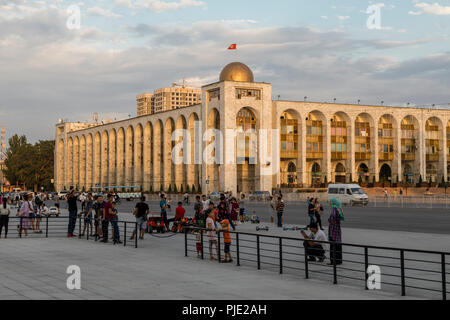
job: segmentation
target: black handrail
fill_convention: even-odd
[[[304,270],[306,279],[309,279],[309,272],[326,274],[332,276],[333,284],[338,284],[338,276],[347,279],[365,281],[365,290],[369,289],[368,284],[369,274],[367,273],[369,266],[369,258],[393,258],[393,263],[398,260],[400,265],[381,264],[377,263],[375,265],[391,268],[400,269],[400,275],[396,274],[383,273],[383,276],[390,277],[400,278],[400,283],[386,282],[382,282],[387,285],[400,286],[402,296],[406,296],[406,288],[420,289],[437,292],[441,292],[443,300],[446,300],[447,296],[446,256],[450,255],[448,252],[443,252],[380,246],[365,245],[350,243],[338,243],[330,241],[323,241],[315,240],[313,241],[322,244],[328,244],[330,247],[330,256],[333,273],[328,273],[323,270],[310,270],[309,259],[310,255],[304,247],[303,254],[284,251],[284,248],[300,248],[291,244],[287,244],[288,241],[302,242],[306,240],[299,238],[278,236],[244,232],[217,230],[218,240],[219,258],[220,260],[220,234],[225,232],[235,235],[236,243],[237,266],[240,266],[240,260],[256,262],[258,270],[261,269],[261,264],[272,266],[278,266],[280,275],[283,273],[284,268],[300,270]],[[436,270],[413,268],[406,265],[406,261],[415,260],[405,258],[405,253],[413,253],[438,255],[440,262],[425,260],[419,260],[423,263],[427,263],[435,266],[440,264],[440,270]],[[360,270],[340,266],[342,262],[341,254],[344,246],[364,249],[363,253],[358,255],[363,257],[363,261],[353,261],[345,260],[347,262],[364,265],[365,270]],[[441,273],[441,280],[430,279],[406,276],[406,270],[414,270],[437,274]],[[406,279],[424,281],[430,283],[441,283],[442,287],[440,290],[422,287],[416,285],[406,284]],[[185,249],[186,257],[188,254],[188,235],[190,231],[197,230],[205,231],[205,228],[191,227],[185,228]],[[372,251],[379,250],[391,251],[393,253],[398,252],[399,256],[393,257],[392,254],[384,256],[380,254],[374,255],[369,255],[369,249]],[[353,272],[364,272],[364,278],[356,278],[348,274],[338,274],[338,270],[344,271],[349,270]],[[304,269],[282,264],[284,261],[304,262]],[[283,258],[285,254],[303,256],[304,261]],[[245,245],[240,244],[241,241],[256,243],[256,255],[254,252],[255,246]],[[265,261],[261,261],[261,258],[268,258],[278,260],[278,263]],[[279,239],[273,243],[261,241],[261,239]],[[251,236],[255,240],[244,239],[240,239],[240,236]],[[262,248],[260,244],[266,244],[274,247],[266,248]],[[241,252],[240,248],[246,248],[251,251],[246,252]],[[275,254],[275,256],[261,254],[261,252]],[[246,259],[241,258],[241,254],[247,255]]]

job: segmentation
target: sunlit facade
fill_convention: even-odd
[[[272,84],[255,82],[252,71],[243,64],[233,63],[223,69],[218,82],[203,86],[201,92],[202,100],[199,104],[101,125],[91,125],[75,123],[61,123],[56,126],[56,157],[55,165],[56,189],[60,190],[72,186],[80,190],[111,188],[150,191],[188,191],[200,189],[204,192],[225,191],[239,192],[270,191],[275,188],[319,187],[328,182],[349,182],[370,183],[376,182],[409,183],[427,182],[438,183],[450,177],[450,110],[296,101],[272,100]],[[173,162],[174,155],[190,161]],[[262,131],[268,133],[263,143],[261,136]],[[185,146],[185,141],[191,141],[191,147]],[[175,134],[180,129],[185,131],[180,135]]]

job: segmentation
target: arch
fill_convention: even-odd
[[[170,117],[166,119],[164,126],[163,161],[164,170],[163,168],[164,176],[163,174],[164,186],[166,190],[171,189],[173,191],[175,187],[175,168],[174,164],[172,160],[172,151],[174,147],[175,143],[172,139],[172,135],[175,129],[175,123],[174,118]]]
[[[189,115],[188,121],[188,129],[190,136],[191,141],[191,145],[190,164],[188,164],[187,175],[187,184],[190,190],[193,186],[194,188],[199,191],[201,166],[199,164],[202,156],[201,151],[200,145],[196,142],[195,121],[199,121],[199,117],[197,113],[194,112]]]
[[[76,190],[80,190],[79,184],[80,182],[80,140],[78,136],[76,136],[74,140],[74,143],[73,148],[74,150],[73,163],[74,168],[73,183]]]
[[[237,188],[237,192],[249,193],[254,192],[257,184],[256,169],[258,149],[257,142],[257,137],[256,133],[258,128],[258,119],[252,108],[248,107],[243,107],[236,114],[237,139],[236,148],[236,152]]]
[[[426,159],[427,163],[430,162],[441,162],[441,155],[442,149],[444,145],[442,139],[443,122],[437,117],[432,117],[428,118],[425,123],[425,139],[426,155]]]
[[[110,170],[109,159],[109,135],[107,130],[104,130],[102,134],[101,141],[101,173],[100,178],[101,176],[100,183],[100,184],[102,191],[104,187],[108,186],[109,170]]]
[[[297,180],[298,173],[294,174],[288,172],[289,164],[293,163],[297,169],[300,165],[300,147],[301,143],[300,138],[300,129],[301,115],[295,110],[291,109],[287,109],[281,113],[279,118],[280,136],[280,171],[281,169],[280,182],[281,185],[288,184],[298,183],[298,178]],[[294,175],[295,179],[292,179]]]
[[[116,145],[117,151],[117,169],[116,174],[117,178],[116,182],[117,186],[124,186],[125,184],[125,129],[122,127],[118,129],[117,136],[117,147]]]
[[[80,139],[80,161],[79,159],[80,165],[80,173],[79,177],[80,181],[80,188],[81,190],[85,190],[87,189],[86,180],[87,173],[86,168],[87,155],[86,150],[87,152],[87,146],[86,139],[85,135],[82,135]]]
[[[99,186],[100,188],[101,178],[101,165],[102,167],[101,158],[101,152],[102,154],[101,145],[101,137],[100,132],[95,133],[94,142],[94,153],[93,158],[94,162],[93,179],[93,186],[91,187],[95,188],[95,191],[100,191]]]
[[[189,157],[191,152],[190,150],[191,144],[190,146],[190,141],[187,141],[188,137],[187,130],[187,123],[186,119],[184,115],[180,115],[177,119],[176,124],[176,129],[178,133],[181,129],[183,133],[178,135],[174,138],[179,138],[173,143],[176,145],[182,143],[182,149],[177,149],[178,155],[174,155],[183,159],[182,164],[175,164],[175,183],[178,191],[185,191],[187,184],[187,163],[190,159]]]
[[[108,187],[117,186],[118,183],[117,178],[117,134],[115,129],[111,129],[109,133],[109,150],[108,163],[109,167],[108,174]],[[117,189],[113,190],[117,192]]]
[[[74,176],[74,160],[73,162],[74,156],[74,151],[73,147],[74,147],[73,139],[71,136],[68,140],[68,144],[67,149],[68,149],[67,154],[67,170],[66,183],[68,187],[69,187],[73,186]]]
[[[432,183],[436,183],[437,181],[437,168],[435,164],[433,163],[427,163],[426,170],[426,177],[427,181],[426,182]]]
[[[319,187],[321,183],[322,179],[322,172],[321,165],[317,162],[313,162],[311,166],[311,185],[315,187]]]
[[[340,111],[333,114],[330,120],[330,135],[331,157],[331,161],[344,161],[349,160],[352,158],[348,155],[350,151],[351,140],[350,142],[352,124],[349,116],[344,112]],[[344,170],[344,174],[335,174],[334,181],[345,182],[346,178]],[[347,166],[350,166],[350,163],[346,163]]]
[[[392,178],[392,170],[390,166],[387,164],[385,163],[381,166],[379,175],[380,179],[380,182],[390,182]]]
[[[134,167],[133,165],[134,172],[132,186],[139,186],[140,191],[144,191],[143,188],[143,158],[144,138],[144,134],[143,129],[141,124],[138,124],[135,129],[134,134],[134,142],[133,147],[134,145],[133,151]]]
[[[223,151],[220,144],[221,141],[216,141],[216,132],[221,130],[221,116],[219,112],[216,108],[212,108],[208,113],[207,124],[207,140],[205,143],[205,152],[209,152],[208,157],[215,160],[213,163],[209,163],[205,164],[206,168],[206,175],[205,179],[209,181],[209,184],[206,184],[206,193],[215,192],[220,191],[221,186],[220,165],[217,160],[221,157]]]
[[[396,154],[393,150],[398,150],[396,135],[397,123],[396,119],[390,114],[384,114],[379,118],[378,125],[378,157],[380,162],[385,161],[393,161]]]
[[[150,121],[145,124],[143,143],[143,185],[144,191],[153,191],[152,179],[153,165],[153,161],[152,157],[153,153],[153,126]]]
[[[334,180],[337,183],[345,183],[346,181],[346,173],[345,166],[341,163],[340,162],[336,164],[334,172],[335,175]]]
[[[86,190],[90,190],[92,189],[93,179],[93,137],[91,133],[90,132],[87,136],[86,147]]]
[[[125,146],[125,186],[129,187],[133,186],[134,170],[135,159],[134,148],[134,129],[132,125],[127,126],[125,141],[126,139]]]
[[[405,163],[403,167],[403,177],[405,182],[408,183],[414,183],[414,172],[411,164],[409,163]]]
[[[354,144],[355,152],[355,161],[366,161],[371,160],[372,148],[374,144],[374,140],[377,133],[374,127],[374,119],[370,114],[366,113],[359,113],[355,118],[354,125],[355,123],[355,140]],[[363,176],[362,180],[369,177]]]
[[[64,148],[64,140],[60,139],[58,143],[58,151],[57,158],[58,170],[57,175],[59,180],[58,183],[60,184],[59,188],[61,189],[66,188],[65,183],[65,177],[64,158],[65,151]]]
[[[305,122],[306,132],[306,158],[307,166],[313,166],[315,162],[321,167],[327,168],[327,161],[326,157],[327,145],[327,134],[326,130],[327,126],[327,120],[325,114],[318,110],[313,110],[307,114]],[[309,173],[311,185],[319,187],[322,181],[318,181],[318,179],[324,179],[328,170],[326,169],[324,174],[320,173],[320,176]]]
[[[163,162],[163,152],[164,148],[163,147],[164,127],[162,122],[159,118],[154,125],[153,146],[153,190],[158,191],[164,191],[163,181],[164,183],[163,175],[164,171]]]
[[[365,183],[369,182],[369,168],[367,164],[363,162],[364,163],[360,163],[357,168],[358,182],[361,183]]]

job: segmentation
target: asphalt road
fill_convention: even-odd
[[[355,206],[357,207],[344,207],[345,221],[341,224],[347,228],[354,228],[393,231],[403,231],[438,234],[450,234],[450,209],[440,208],[429,209],[427,208],[386,208],[364,207]],[[284,214],[284,224],[305,226],[309,220],[307,213],[306,203],[287,203]],[[247,214],[251,215],[254,209],[263,223],[270,223],[270,209],[268,204],[264,203],[252,203],[247,205]],[[118,207],[121,219],[132,220],[132,214],[136,201],[128,202],[123,200]],[[149,202],[151,213],[159,214],[159,206],[158,202]],[[328,225],[327,220],[331,210],[325,206],[325,211],[323,219],[322,217],[324,228]],[[188,216],[193,216],[193,205],[192,203],[186,207]],[[172,203],[172,208],[168,215],[174,215],[176,203]]]

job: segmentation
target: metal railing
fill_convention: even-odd
[[[67,237],[68,229],[69,217],[49,217],[46,216],[37,218],[25,217],[9,217],[7,238],[39,238],[62,237]],[[139,232],[137,223],[128,221],[117,221],[119,227],[120,239],[123,243],[124,246],[133,245],[136,249],[138,246],[138,242]],[[96,233],[94,220],[92,220],[92,224],[85,222],[83,216],[76,217],[75,230],[79,233],[75,236],[82,239],[98,241],[103,238]],[[136,227],[137,231],[133,240],[129,240],[128,238]],[[4,228],[1,234],[1,238],[4,237],[6,229]],[[108,231],[108,238],[113,235],[112,231]],[[112,230],[112,224],[109,223],[109,230]],[[85,225],[86,225],[86,229],[82,237],[83,231]],[[102,229],[101,222],[99,222],[99,228]],[[39,222],[39,230],[37,227],[37,222]]]
[[[437,208],[450,208],[450,194],[448,195],[436,195],[430,196],[426,195],[420,196],[407,196],[403,195],[391,196],[373,196],[369,197],[369,201],[368,206],[372,207],[397,208],[430,208],[428,209]]]
[[[304,239],[251,233],[229,231],[232,240],[231,254],[237,265],[255,266],[259,270],[263,268],[275,271],[281,274],[291,272],[303,272],[305,279],[313,277],[323,280],[331,280],[335,284],[339,283],[353,285],[355,281],[362,282],[366,290],[370,289],[368,283],[369,277],[368,270],[369,266],[378,266],[381,270],[381,289],[391,292],[393,288],[399,289],[402,296],[407,294],[421,296],[426,292],[426,298],[447,300],[448,289],[449,267],[448,257],[450,253],[444,252],[364,245],[345,243],[336,243],[325,241],[313,241],[321,244],[326,259],[322,262],[312,260],[321,256],[320,250],[312,251],[304,246]],[[205,246],[208,241],[207,229],[195,228],[189,228],[185,233],[185,257],[191,252],[197,253],[197,258],[204,260],[206,252],[218,257],[220,263],[223,256],[222,247],[223,231],[217,232],[218,248],[211,253]]]

